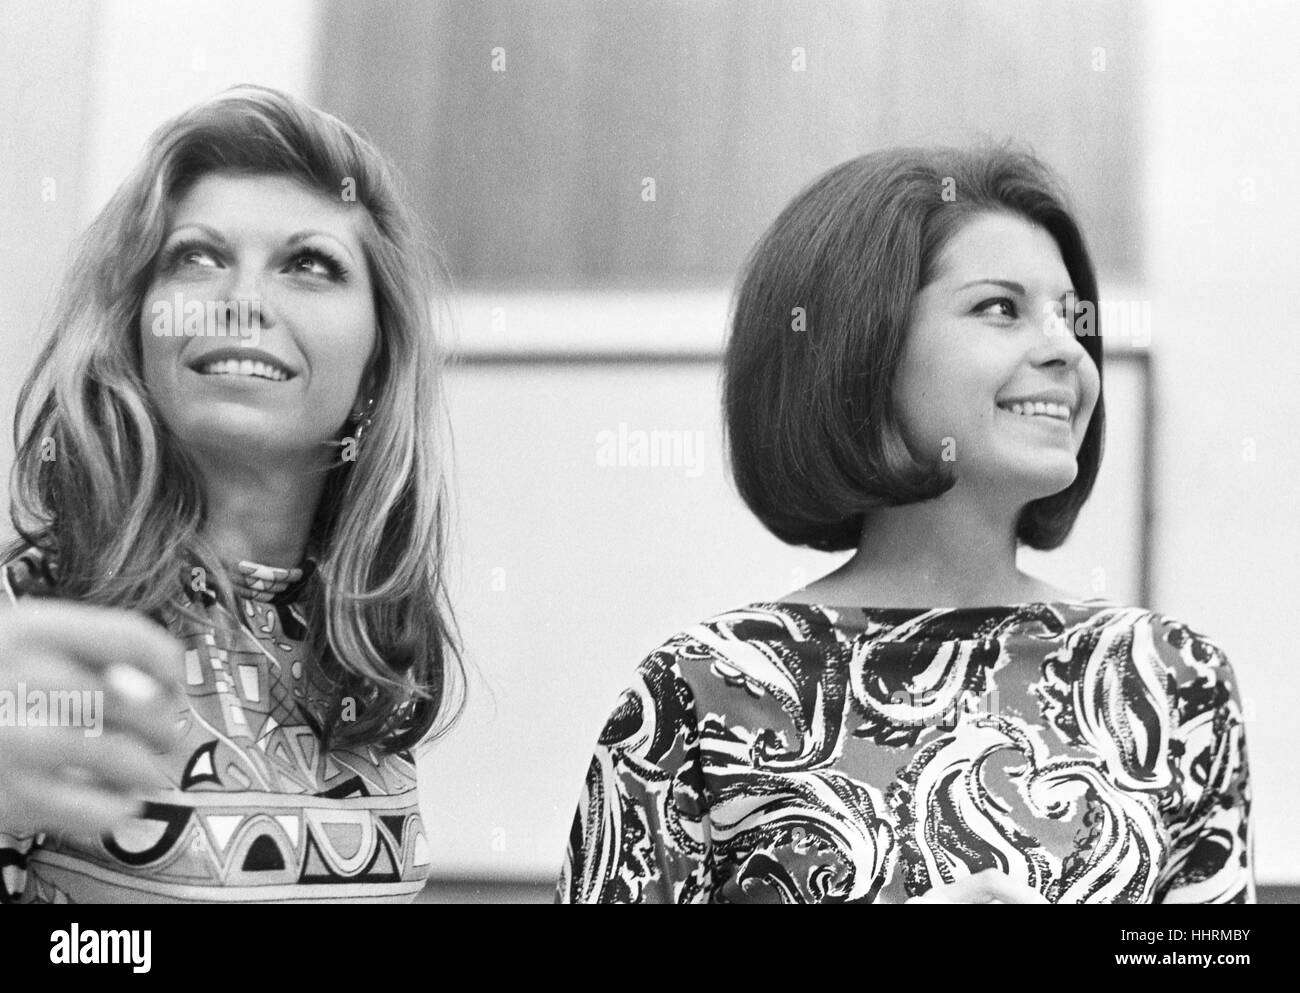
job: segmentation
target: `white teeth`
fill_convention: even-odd
[[[275,381],[284,381],[289,378],[282,370],[261,361],[249,360],[226,359],[210,363],[200,367],[198,371],[204,375],[233,375],[254,376]]]
[[[1065,405],[1052,402],[1037,401],[1039,402],[1015,403],[1007,405],[1000,405],[1003,409],[1026,416],[1047,416],[1066,421],[1070,420],[1070,409]]]

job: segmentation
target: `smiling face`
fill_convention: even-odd
[[[193,454],[277,459],[315,465],[337,453],[321,444],[336,438],[352,411],[368,397],[361,380],[378,339],[372,289],[361,240],[355,228],[355,211],[285,177],[210,173],[198,179],[174,208],[142,310],[140,328],[145,383],[169,428]],[[231,317],[227,336],[210,334],[184,336],[186,320],[243,304],[245,316],[256,313],[260,320],[253,333]],[[174,335],[158,334],[163,315],[170,315]]]
[[[926,461],[953,452],[958,482],[993,489],[1020,505],[1067,489],[1079,472],[1076,459],[1100,391],[1100,375],[1092,359],[1060,320],[1063,300],[1074,288],[1056,242],[1045,229],[1008,212],[977,214],[954,235],[941,255],[937,278],[919,292],[895,384],[895,403],[908,441]],[[1055,405],[1008,410],[1011,400],[1038,397],[1068,406],[1068,417]]]

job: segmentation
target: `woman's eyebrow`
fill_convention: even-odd
[[[990,284],[999,286],[1009,290],[1022,296],[1026,294],[1024,286],[1014,281],[990,278],[980,278],[963,284],[958,290],[963,290],[969,287],[982,284]]]
[[[338,236],[322,230],[310,229],[304,229],[293,234],[287,240],[289,244],[296,244],[314,236],[321,236],[326,237],[338,244],[348,255],[353,262],[357,261],[346,244]]]
[[[188,223],[180,225],[168,232],[167,237],[167,241],[174,237],[179,232],[191,228],[197,229],[222,246],[228,245],[227,241],[221,233],[208,225],[197,222],[188,222]]]
[[[988,284],[1000,286],[1022,296],[1027,295],[1025,287],[1016,281],[988,278],[981,278],[969,282],[958,288],[958,292],[972,286]],[[1057,299],[1063,300],[1070,295],[1077,295],[1075,289],[1071,286],[1064,289]]]

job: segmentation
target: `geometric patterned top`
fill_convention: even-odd
[[[1059,903],[1255,903],[1250,786],[1241,702],[1231,665],[1216,644],[1172,618],[1096,599],[974,608],[845,608],[787,603],[760,603],[721,614],[670,639],[645,659],[600,736],[573,823],[556,902],[894,903],[992,867]]]
[[[239,624],[208,591],[193,592],[188,583],[179,583],[178,593],[204,612],[202,625],[169,610],[168,629],[185,645],[184,672],[178,674],[188,694],[188,707],[176,716],[183,729],[179,744],[161,760],[160,779],[140,818],[96,840],[47,834],[22,837],[0,833],[0,902],[409,902],[424,888],[430,860],[418,800],[415,765],[409,751],[387,756],[372,748],[341,748],[324,755],[302,709],[321,713],[303,658],[306,634],[304,616],[295,603],[306,583],[272,603],[241,586],[237,597],[248,627]],[[0,571],[8,598],[55,595],[56,578],[39,549],[29,548]]]

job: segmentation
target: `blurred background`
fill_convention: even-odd
[[[1103,594],[1173,615],[1218,641],[1233,662],[1243,691],[1255,793],[1257,868],[1262,900],[1293,900],[1300,889],[1300,790],[1292,718],[1300,709],[1297,653],[1279,627],[1297,608],[1300,367],[1287,301],[1297,282],[1300,9],[1286,3],[850,0],[601,0],[390,2],[20,2],[0,0],[0,204],[0,410],[7,424],[36,347],[34,328],[76,237],[124,177],[154,126],[200,98],[246,80],[285,89],[349,121],[397,161],[456,276],[449,397],[456,443],[456,599],[473,673],[468,713],[421,767],[434,866],[427,901],[549,900],[595,736],[640,659],[678,629],[723,609],[783,595],[837,566],[844,557],[788,548],[765,533],[736,497],[722,461],[718,409],[719,357],[731,284],[748,248],[796,191],[833,164],[885,145],[1015,138],[1056,166],[1068,182],[1099,267],[1106,321],[1108,437],[1100,481],[1068,544],[1051,554],[1025,553],[1024,568],[1081,596]],[[7,478],[14,447],[7,436],[0,457]]]

